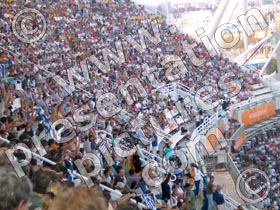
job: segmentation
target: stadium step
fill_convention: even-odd
[[[204,164],[206,169],[209,174],[209,172],[211,173],[215,171],[216,165],[216,157],[212,156],[207,156],[209,157],[205,157],[204,160]]]
[[[242,204],[243,202],[242,200],[237,193],[234,180],[232,178],[228,171],[224,172],[214,172],[213,174],[215,177],[214,185],[215,184],[223,185],[224,186],[222,191],[227,198],[226,200],[227,200],[226,202],[233,204],[231,205],[225,205],[228,206],[235,206],[235,208],[239,205],[237,204]]]
[[[256,90],[266,87],[262,84],[264,83],[257,83],[259,84],[255,84],[251,86],[252,90]]]
[[[254,96],[258,96],[263,95],[269,93],[273,92],[272,91],[270,88],[266,87],[262,88],[252,91],[252,93]]]

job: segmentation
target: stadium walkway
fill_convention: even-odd
[[[226,195],[227,195],[233,199],[237,202],[241,204],[244,203],[242,199],[241,199],[237,193],[235,186],[235,184],[230,174],[227,171],[223,172],[214,172],[213,175],[215,176],[215,180],[214,184],[224,185],[222,192]]]

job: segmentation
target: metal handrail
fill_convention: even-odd
[[[270,94],[267,94],[255,97],[249,98],[248,100],[242,101],[239,103],[234,104],[230,105],[230,107],[231,111],[235,111],[237,108],[238,110],[243,108],[243,107],[252,105],[257,103],[264,102],[271,100],[273,97],[272,93],[268,93]]]

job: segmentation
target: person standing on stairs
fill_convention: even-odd
[[[202,179],[204,176],[196,164],[192,163],[191,164],[191,174],[194,179],[195,188],[194,192],[196,197],[198,196],[199,192],[200,183]]]

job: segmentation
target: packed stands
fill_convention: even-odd
[[[279,193],[280,188],[279,181],[279,152],[279,123],[272,129],[265,130],[256,135],[249,138],[247,142],[238,153],[235,158],[238,167],[241,172],[246,169],[254,167],[259,169],[263,171],[267,174],[270,181],[270,189],[269,194],[265,199],[262,204],[264,209],[279,209],[279,204],[280,200]],[[265,184],[264,180],[259,177],[260,186]],[[262,196],[263,191],[259,191],[259,196]],[[253,188],[257,188],[259,186],[249,186]]]
[[[80,187],[75,189],[71,187],[85,184],[74,161],[87,157],[86,153],[93,153],[100,157],[100,152],[104,146],[101,141],[107,140],[107,148],[112,159],[112,165],[107,164],[104,157],[101,167],[101,173],[91,180],[104,190],[104,195],[114,210],[131,198],[139,202],[140,207],[153,205],[163,209],[167,206],[179,209],[188,204],[185,199],[194,199],[191,189],[194,188],[197,196],[200,177],[193,178],[200,172],[195,166],[181,170],[177,161],[171,158],[165,159],[176,168],[172,173],[176,176],[167,175],[160,186],[150,187],[143,178],[143,161],[135,150],[128,158],[123,158],[110,148],[119,136],[123,135],[121,147],[132,151],[133,146],[137,144],[156,158],[161,154],[166,154],[174,149],[171,142],[163,138],[147,121],[151,116],[157,121],[161,129],[170,133],[175,130],[185,134],[188,140],[192,131],[187,125],[193,124],[197,127],[216,110],[203,111],[194,104],[190,107],[183,97],[175,98],[167,96],[158,91],[159,85],[179,82],[194,92],[205,86],[210,85],[217,89],[219,100],[226,100],[225,92],[218,87],[217,81],[228,73],[232,73],[231,79],[238,81],[242,89],[235,99],[236,102],[244,101],[253,96],[251,86],[260,83],[255,72],[244,72],[238,65],[221,55],[210,57],[202,43],[198,43],[194,51],[197,57],[203,58],[207,61],[198,67],[191,62],[181,42],[192,44],[196,43],[195,39],[179,32],[171,33],[168,25],[164,22],[158,24],[161,41],[157,44],[146,38],[146,48],[141,52],[124,40],[128,36],[139,42],[138,29],[142,28],[153,34],[150,17],[143,6],[137,5],[131,1],[78,1],[38,0],[29,1],[19,0],[17,1],[2,1],[0,9],[1,29],[0,62],[4,65],[1,80],[0,131],[1,165],[7,167],[7,161],[4,152],[20,143],[24,143],[34,153],[40,152],[33,142],[34,136],[39,136],[39,140],[46,151],[44,155],[47,161],[35,155],[24,168],[24,172],[31,180],[34,185],[31,210],[41,207],[45,209],[52,209],[50,202],[57,196],[63,201],[66,195],[70,197],[77,193],[87,196],[95,196],[94,192]],[[47,28],[45,36],[40,40],[31,44],[22,42],[14,35],[11,25],[14,16],[24,8],[37,8],[46,18]],[[116,54],[116,41],[121,41],[126,61],[117,65],[110,59],[110,70],[105,73],[88,60],[94,55],[101,60],[105,59],[102,50],[109,49]],[[117,102],[113,108],[121,107],[122,111],[116,116],[104,117],[98,112],[97,103],[100,96],[109,92],[117,95]],[[56,78],[60,77],[69,84],[69,72],[72,68],[81,75],[83,62],[89,70],[89,82],[85,83],[81,77],[72,81],[76,90],[63,88]],[[77,133],[65,142],[58,142],[52,134],[52,123],[66,118],[73,126],[62,131],[62,136],[66,137],[74,132]],[[134,88],[129,87],[127,93],[132,95],[133,103],[129,104],[120,88],[131,78],[139,78],[142,86],[141,93],[137,95]],[[162,64],[167,55],[179,56],[188,71],[181,73],[180,69]],[[26,156],[20,149],[13,154],[18,162],[23,163]],[[84,161],[83,165],[88,173],[96,168],[90,161]],[[229,131],[226,135],[231,136],[236,128],[233,121],[229,121]],[[63,181],[63,186],[54,186],[58,188],[51,192],[51,183]],[[155,70],[147,76],[146,70],[142,64],[146,64]],[[40,23],[37,17],[33,17],[35,25]],[[164,148],[159,147],[160,141],[164,142]],[[99,210],[105,199],[100,199]],[[54,206],[63,205],[54,200]],[[139,19],[131,18],[136,16],[146,17]],[[90,114],[90,118],[83,118],[86,114]],[[171,73],[166,76],[167,69]],[[82,108],[77,115],[77,109]],[[189,193],[187,198],[183,195]],[[140,126],[142,120],[144,124]]]

